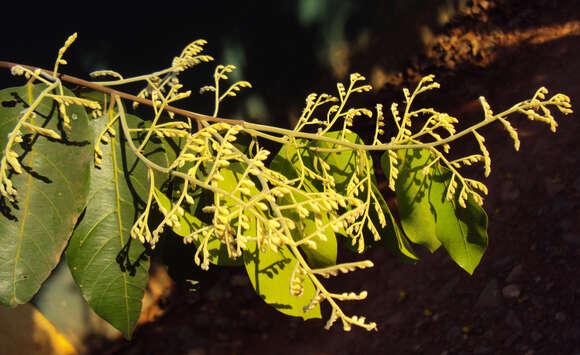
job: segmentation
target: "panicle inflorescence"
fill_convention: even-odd
[[[189,97],[192,91],[179,92],[182,86],[179,80],[180,73],[201,63],[213,61],[213,57],[207,55],[199,54],[203,51],[203,47],[207,42],[201,39],[193,42],[186,46],[180,55],[174,58],[169,68],[147,76],[141,79],[146,81],[148,85],[138,93],[138,97],[145,98],[149,98],[153,101],[156,114],[163,112],[162,108],[170,103]],[[113,75],[122,77],[116,73],[107,71],[97,72],[97,75]],[[166,111],[171,118],[175,117],[172,112]],[[138,102],[134,101],[133,105],[134,109],[138,106]],[[121,84],[127,81],[121,79],[116,84]]]
[[[451,178],[445,193],[446,200],[450,201],[456,198],[458,203],[461,207],[466,207],[466,201],[470,195],[476,203],[483,205],[483,198],[477,191],[487,195],[487,187],[480,181],[463,177],[458,170],[462,167],[482,162],[484,167],[484,176],[487,177],[491,171],[491,161],[490,154],[485,145],[485,138],[478,130],[482,127],[498,120],[504,127],[514,142],[514,150],[518,151],[521,145],[517,131],[508,120],[510,115],[517,112],[524,114],[531,120],[537,120],[548,124],[554,133],[558,125],[550,111],[549,106],[554,106],[566,115],[572,113],[570,99],[565,95],[559,93],[546,101],[547,88],[542,87],[536,92],[532,99],[521,102],[509,109],[499,114],[494,114],[487,100],[483,97],[478,98],[484,113],[484,117],[482,121],[460,132],[456,131],[455,125],[459,120],[447,114],[439,112],[433,109],[424,109],[412,110],[411,105],[418,94],[432,89],[439,88],[439,84],[434,81],[434,77],[430,75],[423,78],[412,94],[407,88],[403,90],[405,101],[405,110],[403,116],[399,116],[398,105],[394,102],[390,108],[399,133],[389,143],[398,144],[402,149],[407,145],[412,145],[417,148],[429,149],[433,157],[432,162],[424,167],[422,172],[425,176],[436,163],[440,163],[452,172]],[[446,156],[449,152],[449,142],[459,138],[467,134],[472,134],[479,146],[480,154],[473,154],[450,160]],[[398,172],[397,165],[397,155],[393,150],[389,150],[389,187],[394,191]],[[412,121],[425,116],[426,120],[418,131],[412,132],[411,127]],[[432,141],[424,141],[423,137],[430,137]]]
[[[68,113],[69,105],[77,105],[91,110],[94,116],[99,115],[101,109],[100,104],[94,101],[75,97],[64,94],[64,89],[61,81],[57,76],[58,66],[67,64],[66,60],[62,58],[66,51],[70,47],[77,37],[76,33],[68,38],[63,46],[59,51],[52,75],[39,69],[32,70],[16,64],[11,69],[11,74],[18,76],[25,76],[28,80],[27,87],[32,88],[34,82],[39,80],[45,86],[37,97],[29,97],[26,109],[18,113],[16,123],[9,134],[0,163],[0,195],[9,201],[16,202],[18,197],[18,193],[11,179],[11,173],[22,174],[22,167],[20,163],[20,154],[15,151],[15,145],[23,142],[24,130],[30,134],[42,136],[54,140],[62,140],[62,134],[53,129],[44,127],[35,122],[37,108],[45,99],[50,99],[58,105],[62,127],[66,130],[71,131],[70,120]]]
[[[336,264],[335,259],[315,267],[306,254],[321,249],[337,234],[347,237],[359,253],[364,252],[369,233],[373,241],[379,241],[387,224],[386,207],[376,184],[370,150],[387,151],[384,160],[389,188],[395,192],[402,163],[398,151],[404,149],[424,149],[430,153],[430,160],[420,169],[424,177],[444,168],[450,177],[443,197],[465,208],[470,197],[481,206],[487,188],[483,182],[462,176],[462,167],[482,163],[485,177],[491,172],[491,157],[479,129],[498,120],[508,132],[517,151],[520,147],[518,133],[509,120],[511,113],[521,113],[529,119],[547,123],[554,132],[557,124],[549,109],[554,106],[566,115],[572,113],[570,99],[561,93],[546,100],[547,89],[541,87],[530,100],[526,100],[496,115],[484,97],[479,98],[485,116],[481,122],[461,131],[457,131],[458,118],[431,108],[412,109],[412,105],[418,95],[440,87],[432,75],[424,77],[413,91],[403,90],[404,101],[401,107],[395,102],[389,107],[397,133],[387,143],[384,137],[386,124],[382,104],[377,104],[372,144],[365,144],[350,130],[357,118],[373,119],[373,111],[364,107],[349,107],[351,96],[372,90],[359,73],[350,74],[349,84],[337,83],[337,96],[313,93],[307,96],[305,106],[293,131],[217,119],[220,103],[228,97],[236,96],[242,88],[251,88],[250,82],[238,81],[221,90],[220,86],[234,69],[234,65],[216,65],[212,84],[201,88],[201,93],[210,92],[216,97],[212,120],[197,118],[197,130],[190,120],[179,120],[166,110],[170,103],[189,97],[192,91],[183,91],[177,75],[185,70],[214,58],[201,54],[206,41],[198,40],[188,45],[166,70],[129,80],[112,71],[96,71],[92,76],[111,76],[118,80],[101,84],[116,85],[141,80],[147,85],[137,96],[152,99],[154,118],[138,127],[128,128],[121,101],[112,101],[106,126],[97,137],[94,149],[95,165],[99,168],[103,163],[102,144],[109,144],[117,135],[116,127],[120,124],[132,150],[147,167],[149,190],[144,209],[140,213],[130,231],[132,237],[155,248],[164,231],[172,230],[183,237],[183,242],[195,244],[194,262],[206,271],[214,261],[212,251],[225,249],[228,259],[238,259],[253,246],[258,253],[289,251],[295,260],[287,286],[288,293],[294,297],[303,297],[307,283],[313,291],[302,311],[307,312],[326,300],[332,312],[326,324],[327,329],[340,319],[346,332],[355,326],[376,331],[376,324],[361,316],[346,316],[337,302],[366,299],[367,291],[333,293],[320,280],[374,266],[370,260]],[[56,140],[62,139],[60,133],[34,123],[34,111],[41,99],[50,98],[58,105],[64,128],[70,131],[69,105],[77,105],[93,111],[93,116],[103,116],[101,104],[93,101],[65,95],[59,79],[42,72],[14,66],[12,73],[45,83],[48,87],[20,115],[16,126],[9,136],[0,165],[0,194],[12,202],[18,197],[10,177],[12,173],[19,174],[23,170],[14,145],[23,141],[21,129]],[[162,167],[150,161],[143,154],[152,138],[178,143],[175,153]],[[474,137],[480,152],[449,159],[450,143],[464,136]],[[271,160],[284,156],[281,152],[273,159],[259,137],[282,143],[289,155],[287,164],[280,171],[272,168]],[[171,176],[169,197],[156,188],[161,185],[155,176],[160,172]],[[69,38],[59,52],[54,71],[67,62],[61,57],[76,38],[76,34]],[[148,218],[155,211],[160,219],[155,223]],[[202,200],[200,190],[208,191],[211,197]]]
[[[213,203],[201,208],[202,213],[210,215],[211,224],[199,226],[184,237],[184,242],[198,245],[193,260],[204,270],[211,264],[210,245],[214,239],[226,248],[228,256],[233,259],[240,257],[250,242],[257,243],[260,252],[279,252],[280,248],[288,248],[298,260],[289,281],[289,293],[297,297],[303,294],[305,279],[315,284],[315,294],[305,311],[327,299],[347,331],[353,324],[375,330],[375,323],[367,323],[364,317],[347,317],[339,308],[337,301],[364,299],[366,292],[359,294],[349,293],[335,294],[328,291],[319,280],[339,272],[343,273],[372,266],[370,261],[341,264],[327,268],[312,269],[297,248],[317,249],[320,243],[328,242],[328,233],[346,232],[360,251],[364,250],[364,229],[370,230],[376,241],[381,237],[370,218],[369,210],[381,210],[375,194],[370,188],[372,165],[371,157],[362,151],[354,153],[357,161],[353,175],[348,181],[346,194],[338,190],[330,163],[320,155],[313,155],[312,163],[302,162],[297,168],[300,177],[292,179],[266,166],[271,152],[260,147],[258,140],[253,139],[248,151],[242,152],[235,144],[239,135],[251,133],[239,125],[223,123],[207,124],[197,131],[191,133],[191,127],[183,127],[176,124],[155,124],[147,129],[161,138],[180,137],[186,140],[178,155],[168,166],[169,170],[187,169],[185,180],[189,185],[183,188],[180,196],[175,203],[167,204],[154,196],[148,205],[157,204],[164,219],[154,232],[150,232],[145,228],[146,214],[142,215],[133,228],[133,236],[154,246],[163,227],[180,228],[182,213],[196,188],[204,188],[213,192]],[[309,96],[297,131],[318,121],[312,115],[317,108],[327,103],[340,103],[331,107],[325,120],[318,123],[320,136],[324,136],[335,124],[342,125],[342,139],[357,116],[372,117],[372,112],[364,108],[346,108],[347,100],[352,94],[369,91],[370,85],[358,85],[365,78],[356,74],[351,76],[351,83],[342,93],[339,85],[339,99],[326,94]],[[218,113],[219,105],[224,98],[235,95],[240,88],[251,87],[246,81],[232,84],[222,95],[219,85],[235,67],[218,65],[214,74],[214,85],[202,88],[201,92],[213,92],[216,98],[214,116]],[[304,227],[297,224],[293,214],[301,220],[312,220],[316,228],[304,234],[300,234]],[[320,181],[322,190],[311,189],[308,180]],[[386,224],[383,214],[379,213],[381,227]],[[300,149],[298,141],[294,140],[296,148]],[[377,129],[382,129],[383,123]]]

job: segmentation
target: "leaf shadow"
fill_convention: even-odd
[[[406,170],[410,180],[404,194],[411,197],[409,206],[412,206],[417,203],[425,197],[430,189],[431,185],[427,175],[422,175],[422,170],[424,166],[411,167],[411,162],[415,159],[421,159],[421,154],[419,150],[409,149],[405,151],[404,164],[400,167],[401,173]],[[411,195],[411,190],[413,186],[418,187],[415,192]],[[429,159],[426,163],[431,161]]]
[[[130,238],[121,249],[117,255],[116,261],[120,267],[120,269],[123,273],[128,272],[130,276],[135,276],[138,268],[141,264],[141,262],[147,261],[150,253],[150,248],[145,248],[138,256],[134,261],[131,261],[130,255],[131,245],[134,241],[134,239]]]
[[[129,162],[127,147],[127,136],[126,138],[122,130],[119,135],[119,143],[121,154],[121,161],[123,176],[132,197],[132,201],[134,206],[134,221],[140,214],[144,209],[146,204],[139,194],[134,185],[132,180],[132,175],[136,174],[138,166],[139,166],[140,160],[136,158],[131,162]],[[115,149],[115,147],[111,147],[111,149]]]
[[[70,146],[78,146],[80,147],[90,145],[89,140],[79,141],[74,141],[69,139],[68,131],[64,128],[62,115],[58,109],[58,104],[54,101],[50,104],[50,109],[46,113],[42,113],[39,108],[34,111],[36,116],[44,119],[44,121],[41,125],[35,124],[42,128],[46,128],[54,116],[58,118],[56,125],[61,137],[60,139],[50,138],[52,137],[42,136],[46,139],[53,142],[64,144]],[[23,98],[20,97],[17,93],[13,92],[11,94],[17,104],[22,104],[24,109],[30,107]],[[29,134],[35,138],[29,142],[30,148],[34,144],[40,135]],[[84,110],[84,107],[79,109]]]
[[[256,250],[251,254],[256,257],[254,260],[256,266],[255,271],[255,287],[256,291],[260,298],[269,304],[269,305],[278,310],[286,309],[290,309],[293,307],[291,305],[279,303],[272,303],[267,301],[266,292],[261,291],[259,279],[260,274],[265,274],[268,278],[273,279],[276,275],[280,274],[285,267],[293,261],[289,258],[285,257],[270,264],[261,269],[258,269],[260,255],[261,253],[257,247]],[[280,250],[280,255],[284,254],[282,250]]]
[[[38,126],[43,128],[47,127],[51,121],[57,117],[57,127],[61,134],[61,139],[56,139],[45,136],[41,136],[45,139],[51,142],[72,146],[85,146],[91,143],[88,141],[81,141],[77,142],[69,140],[62,125],[61,115],[57,108],[56,102],[53,102],[48,111],[44,114],[40,108],[34,111],[35,115],[43,120],[42,124]],[[31,166],[26,164],[25,160],[27,156],[33,153],[33,148],[41,135],[30,133],[22,135],[22,141],[18,145],[22,151],[17,158],[23,170],[35,179],[44,183],[49,184],[53,182],[49,177],[42,174]],[[12,213],[12,209],[19,209],[16,201],[8,201],[3,195],[0,199],[0,213],[9,220],[18,221],[18,218]],[[16,92],[11,92],[12,100],[3,102],[2,106],[12,109],[21,111],[30,107],[28,103]],[[7,178],[11,179],[15,173],[9,170]],[[10,104],[5,104],[7,102]]]
[[[258,274],[259,273],[265,274],[268,278],[273,279],[274,275],[278,275],[286,266],[287,265],[293,261],[289,258],[285,258],[274,262],[260,270],[258,270]]]
[[[18,218],[13,214],[12,213],[12,209],[16,209],[17,210],[19,209],[18,205],[16,201],[9,202],[4,196],[0,196],[0,213],[9,220],[14,221],[18,221]]]
[[[144,210],[146,206],[146,202],[142,198],[132,181],[135,179],[134,174],[138,174],[137,170],[139,166],[140,160],[136,158],[131,162],[129,158],[130,153],[127,149],[127,138],[122,130],[120,130],[119,139],[119,145],[121,154],[121,163],[123,175],[126,185],[131,195],[131,199],[134,209],[134,213],[133,220],[136,220]],[[139,254],[135,260],[131,260],[131,245],[135,239],[129,238],[127,242],[123,246],[117,255],[116,260],[122,272],[128,272],[130,276],[135,276],[138,268],[143,261],[147,261],[152,251],[149,245],[145,244],[145,249]],[[111,147],[111,149],[116,149],[116,147]]]
[[[260,278],[260,274],[265,274],[268,278],[273,279],[274,275],[278,275],[286,266],[293,261],[289,258],[284,256],[284,249],[280,249],[278,255],[282,256],[284,259],[277,260],[261,269],[259,269],[260,257],[262,254],[257,246],[254,251],[250,252],[246,251],[245,257],[246,261],[246,264],[248,264],[247,260],[252,260],[254,266],[253,269],[255,283],[254,288],[259,297],[273,307],[277,309],[289,309],[293,308],[289,305],[274,303],[269,303],[266,299],[266,293],[261,291]]]
[[[286,304],[276,303],[268,303],[268,305],[278,310],[283,309],[292,309],[292,306]]]

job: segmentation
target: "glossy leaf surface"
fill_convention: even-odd
[[[84,297],[96,313],[122,332],[126,338],[130,338],[140,314],[144,291],[148,278],[149,262],[145,254],[145,247],[137,240],[131,239],[130,230],[138,214],[143,210],[149,189],[149,181],[146,167],[130,152],[119,125],[115,125],[117,133],[116,137],[109,137],[109,144],[101,144],[103,159],[101,168],[92,168],[91,172],[90,193],[85,215],[72,236],[66,255],[73,277],[81,289]],[[95,137],[105,129],[109,118],[105,116],[90,122]],[[143,123],[141,119],[127,114],[128,125],[136,127]],[[150,159],[155,159],[151,154],[147,154]]]
[[[58,263],[76,222],[82,211],[87,197],[90,162],[92,155],[90,144],[91,133],[88,126],[88,118],[84,108],[76,105],[68,106],[67,111],[71,121],[71,132],[64,132],[59,121],[58,108],[51,99],[45,98],[35,110],[36,117],[26,122],[60,133],[61,139],[54,139],[39,135],[34,135],[25,128],[21,129],[24,141],[13,145],[13,151],[18,154],[18,159],[22,167],[22,174],[17,174],[7,171],[18,192],[18,200],[15,204],[2,197],[0,224],[0,305],[11,306],[28,302],[39,289],[41,285]],[[8,136],[16,126],[20,115],[45,87],[37,85],[29,91],[27,87],[8,88],[0,91],[0,146],[4,152],[8,140]],[[65,89],[64,95],[73,95],[70,91]]]
[[[395,191],[397,196],[399,217],[404,231],[406,235],[413,243],[422,245],[433,252],[438,249],[441,243],[436,236],[436,221],[433,208],[430,203],[429,198],[429,190],[433,181],[428,176],[424,176],[421,171],[432,159],[429,151],[411,150],[397,150],[399,162],[398,167],[399,173],[395,186]],[[389,176],[388,152],[382,156],[382,165],[385,169],[386,176]]]
[[[264,301],[277,310],[290,316],[301,317],[305,320],[313,318],[321,318],[320,305],[317,305],[311,310],[304,312],[304,307],[308,306],[315,293],[315,288],[312,282],[307,277],[303,282],[304,289],[302,295],[297,297],[290,293],[290,283],[295,266],[298,261],[287,247],[280,248],[277,253],[269,249],[260,251],[256,242],[250,242],[247,249],[243,251],[246,270],[252,284],[256,292]]]
[[[259,297],[277,310],[285,314],[305,319],[316,318],[321,318],[320,304],[305,312],[304,309],[315,295],[315,288],[312,282],[307,278],[303,280],[303,293],[299,296],[295,296],[290,293],[290,283],[298,261],[288,247],[284,246],[276,252],[268,248],[259,249],[257,241],[248,241],[246,249],[243,250],[243,259],[247,273],[251,283]],[[323,265],[336,263],[336,240],[333,234],[328,242],[329,248],[325,251],[314,250],[307,248],[306,255],[313,263]],[[244,170],[242,164],[232,164],[229,169],[222,169],[223,180],[219,186],[232,192],[242,177]],[[249,218],[250,229],[245,233],[250,236],[258,236],[261,232],[257,227],[255,215],[246,210],[245,214]],[[309,221],[305,221],[298,227],[307,232],[312,229]],[[254,187],[250,189],[252,195],[257,194],[258,190]],[[258,211],[256,208],[255,213],[270,213]],[[284,205],[284,200],[279,203]],[[295,238],[299,238],[298,233]]]
[[[282,214],[296,223],[296,228],[291,231],[294,240],[299,241],[305,238],[309,238],[316,243],[316,249],[306,246],[299,247],[305,254],[310,266],[314,268],[320,268],[330,266],[336,264],[338,247],[336,237],[330,225],[327,215],[323,213],[318,216],[321,222],[321,227],[316,227],[315,217],[316,213],[310,209],[306,203],[304,206],[310,212],[308,217],[301,218],[294,209],[284,210]],[[306,197],[302,194],[298,192],[291,193],[296,203],[306,201]],[[286,195],[280,205],[288,204],[292,203]],[[321,231],[326,241],[315,235],[319,231]]]
[[[370,209],[369,213],[374,224],[379,229],[379,233],[381,236],[381,240],[374,243],[384,246],[404,261],[413,263],[419,260],[418,256],[415,253],[409,241],[399,227],[380,191],[374,181],[372,185],[373,192],[377,198],[385,216],[387,223],[385,227],[381,227],[378,218],[374,209]]]
[[[457,202],[458,194],[450,201],[445,201],[445,193],[451,177],[451,171],[441,166],[437,166],[433,173],[433,184],[430,196],[430,201],[435,208],[437,221],[436,226],[436,234],[451,257],[456,263],[471,275],[479,263],[488,245],[488,237],[487,233],[488,219],[487,215],[481,206],[475,202],[470,194],[466,202],[466,208],[461,207]]]
[[[471,274],[479,263],[487,245],[487,216],[481,206],[475,203],[471,197],[467,201],[467,208],[462,208],[457,202],[457,195],[450,201],[445,201],[445,194],[451,179],[451,172],[437,163],[433,164],[429,174],[424,175],[422,171],[424,167],[431,163],[433,158],[428,150],[400,150],[397,152],[399,161],[399,176],[396,182],[396,191],[399,207],[399,214],[404,231],[411,241],[424,246],[433,252],[442,244],[456,263]],[[383,157],[383,167],[388,167],[387,152]]]

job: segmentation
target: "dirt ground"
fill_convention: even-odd
[[[487,145],[492,157],[492,174],[486,181],[490,193],[484,205],[489,217],[489,248],[474,276],[469,276],[451,261],[444,251],[421,252],[422,260],[416,265],[404,264],[382,249],[373,249],[362,257],[371,259],[376,267],[332,281],[343,290],[368,290],[368,300],[345,305],[347,312],[365,315],[380,326],[377,333],[357,329],[345,334],[339,324],[325,332],[323,320],[302,321],[284,316],[265,304],[256,296],[242,270],[225,269],[215,273],[215,284],[196,293],[175,287],[161,272],[150,286],[154,307],[149,307],[143,320],[155,320],[140,325],[131,341],[119,340],[93,351],[100,354],[188,354],[192,355],[233,354],[492,354],[580,354],[580,145],[578,141],[580,123],[575,114],[566,117],[554,112],[560,124],[555,135],[543,124],[520,117],[513,121],[521,137],[521,152],[515,152],[507,132],[499,125],[486,130]],[[574,105],[580,97],[580,5],[575,1],[488,1],[470,2],[438,33],[432,33],[424,50],[413,57],[398,71],[374,79],[383,86],[374,99],[388,107],[393,100],[401,100],[401,87],[412,87],[421,75],[434,73],[443,88],[425,97],[425,104],[462,118],[466,125],[483,117],[476,97],[484,94],[496,113],[517,102],[531,97],[539,86],[546,86],[552,94],[563,92],[570,96]],[[473,148],[472,142],[456,144],[457,151]],[[379,36],[370,47],[384,48]],[[375,65],[359,58],[360,66]]]

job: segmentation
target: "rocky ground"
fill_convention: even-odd
[[[156,319],[139,326],[132,341],[120,340],[97,349],[95,353],[124,354],[345,354],[580,354],[580,145],[578,141],[580,122],[575,115],[565,117],[555,114],[561,123],[555,135],[545,125],[519,117],[515,124],[521,137],[521,152],[515,152],[508,134],[499,126],[487,129],[486,135],[493,162],[491,175],[486,181],[490,194],[484,204],[489,216],[489,249],[473,276],[469,276],[451,261],[442,250],[432,254],[421,252],[422,261],[416,265],[405,265],[382,249],[373,249],[362,257],[372,259],[376,267],[332,281],[341,289],[368,290],[369,299],[344,306],[347,311],[365,315],[379,324],[379,332],[369,332],[357,329],[345,334],[339,325],[325,332],[323,320],[302,321],[288,318],[266,305],[256,296],[242,270],[225,269],[213,274],[215,283],[197,293],[174,287],[161,273],[151,285],[156,305],[143,320]],[[414,84],[421,75],[435,73],[443,89],[426,96],[424,103],[463,118],[466,124],[482,118],[477,96],[485,95],[494,110],[498,112],[521,100],[530,98],[538,87],[545,86],[553,93],[564,92],[576,103],[580,97],[580,6],[574,1],[471,1],[438,33],[432,33],[427,46],[397,72],[383,74],[376,100],[387,105],[393,100],[401,100],[400,88]],[[379,36],[371,46],[381,49],[383,39]],[[472,148],[469,142],[458,144],[458,150]],[[359,58],[359,65],[376,65]]]

